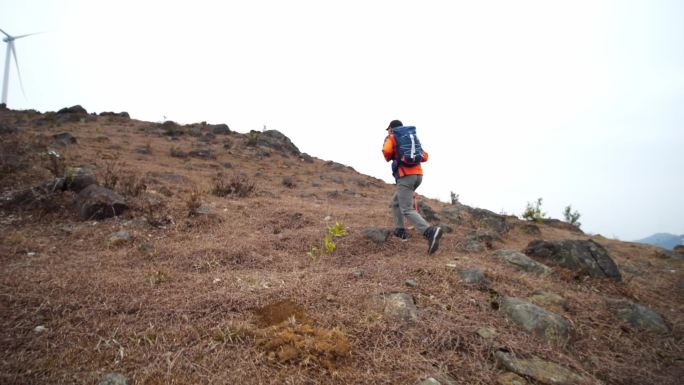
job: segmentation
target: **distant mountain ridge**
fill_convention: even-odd
[[[658,233],[634,242],[649,244],[672,250],[676,245],[684,244],[684,235],[676,235],[668,233]]]

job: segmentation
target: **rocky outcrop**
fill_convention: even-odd
[[[547,263],[563,267],[583,273],[593,277],[607,277],[620,282],[622,279],[620,272],[605,248],[592,240],[572,240],[550,241],[536,240],[529,243],[524,253],[536,259],[541,259]]]
[[[81,191],[76,198],[76,205],[82,219],[102,219],[120,215],[129,208],[122,196],[111,190],[97,185],[91,184]]]
[[[530,258],[526,255],[517,251],[508,249],[501,249],[492,253],[491,255],[500,259],[512,266],[523,271],[542,274],[547,274],[551,272],[551,269],[547,266],[536,261]]]
[[[289,138],[280,132],[276,130],[268,130],[263,132],[257,133],[258,136],[256,140],[256,144],[260,146],[268,147],[280,152],[287,154],[298,156],[300,153],[299,149],[295,146]]]
[[[567,222],[562,221],[557,219],[549,218],[543,218],[540,222],[548,226],[565,230],[580,234],[583,234],[583,231],[579,227]]]
[[[670,330],[664,321],[661,315],[649,308],[643,305],[620,299],[621,300],[608,300],[608,307],[615,315],[619,319],[635,328],[658,333],[666,333]]]
[[[508,370],[522,376],[529,377],[540,383],[550,385],[589,385],[598,384],[597,380],[580,375],[569,369],[560,365],[534,357],[530,359],[517,359],[511,353],[500,350],[495,353],[496,360]]]
[[[76,106],[62,108],[58,112],[57,110],[57,114],[78,114],[87,115],[88,113],[86,109],[79,105],[74,105]]]
[[[440,220],[439,216],[437,214],[434,209],[427,204],[427,203],[421,200],[418,203],[419,210],[424,219],[429,222],[436,222]]]
[[[565,344],[569,340],[570,325],[563,317],[524,300],[512,297],[503,297],[500,306],[501,311],[510,319],[525,331],[529,333],[545,339],[547,342],[559,345]]]
[[[231,133],[231,131],[228,125],[226,124],[209,124],[211,125],[207,125],[207,126],[211,132],[212,133],[216,135],[226,135]]]

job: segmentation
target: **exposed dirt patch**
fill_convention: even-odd
[[[258,318],[258,324],[262,327],[277,325],[286,321],[301,323],[308,323],[311,321],[302,307],[291,301],[287,300],[268,305],[256,310],[255,313]]]

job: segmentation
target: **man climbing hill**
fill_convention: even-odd
[[[437,251],[442,233],[442,228],[435,226],[430,226],[417,211],[414,199],[415,190],[421,185],[423,173],[421,163],[428,160],[428,153],[424,151],[417,137],[415,127],[411,126],[404,126],[400,120],[392,120],[387,128],[388,134],[384,142],[382,152],[387,162],[392,161],[392,171],[396,181],[397,188],[394,194],[390,205],[394,218],[395,227],[394,235],[405,241],[408,237],[404,223],[404,215],[410,222],[428,241],[428,254],[430,255]]]

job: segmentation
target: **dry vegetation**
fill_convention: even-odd
[[[102,184],[109,184],[126,196],[132,208],[122,217],[99,221],[83,221],[72,208],[73,194],[64,193],[54,197],[55,207],[39,212],[31,208],[5,207],[0,213],[0,346],[0,384],[69,383],[95,384],[106,372],[122,372],[136,384],[203,384],[226,383],[263,384],[415,384],[427,377],[450,378],[457,384],[493,384],[503,370],[496,364],[491,351],[504,347],[523,357],[535,355],[612,384],[677,384],[684,373],[684,278],[681,261],[656,258],[653,247],[582,235],[541,225],[542,239],[591,238],[606,246],[624,274],[624,283],[581,278],[561,269],[547,277],[518,272],[484,253],[460,252],[466,234],[479,225],[469,218],[444,237],[439,253],[427,258],[425,243],[414,231],[406,244],[394,238],[379,246],[363,237],[362,230],[371,226],[392,227],[388,206],[393,186],[317,159],[310,163],[276,151],[260,159],[254,135],[229,134],[230,148],[223,148],[223,138],[200,145],[193,135],[168,136],[183,127],[169,124],[161,128],[147,122],[101,117],[62,122],[32,112],[0,111],[0,123],[17,127],[21,132],[2,136],[1,195],[5,201],[13,193],[51,179],[50,163],[43,155],[51,147],[65,155],[66,166],[95,166]],[[498,294],[525,297],[540,289],[559,293],[569,301],[561,313],[574,327],[569,344],[556,348],[524,332],[497,311]],[[663,315],[672,331],[664,335],[641,332],[623,324],[606,309],[605,298],[626,298],[646,304]],[[383,294],[402,291],[412,295],[420,312],[418,322],[408,324],[386,318],[378,301]],[[348,235],[335,239],[336,251],[313,262],[307,252],[337,220],[347,226]],[[483,268],[493,290],[468,286],[454,273],[455,268]],[[493,247],[522,249],[535,237],[515,228]],[[79,142],[68,147],[51,146],[50,137],[61,132],[71,132]],[[196,146],[212,150],[215,159],[172,156]],[[111,233],[126,229],[133,239],[110,248],[108,241]],[[205,220],[192,214],[202,205],[210,209],[217,220]],[[476,332],[482,327],[493,327],[498,333],[493,340],[482,339]],[[449,206],[443,202],[426,200],[435,210]],[[290,187],[282,182],[285,176],[298,182]],[[408,278],[418,282],[413,288],[403,284]]]

